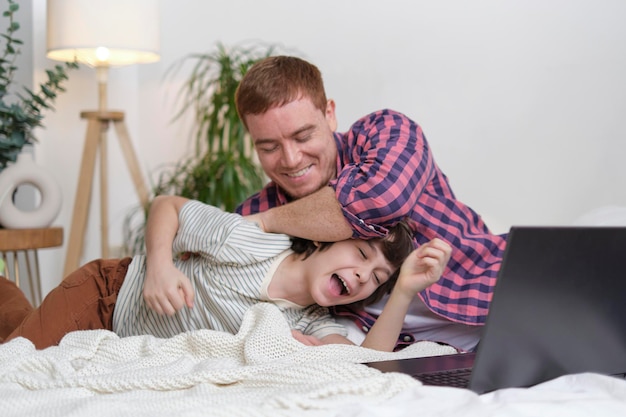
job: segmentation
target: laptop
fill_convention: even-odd
[[[510,229],[507,244],[489,312],[476,353],[470,353],[375,362],[366,364],[385,372],[401,372],[409,374],[429,385],[453,386],[470,389],[480,394],[503,388],[531,386],[566,374],[592,372],[626,378],[626,227],[514,227]]]

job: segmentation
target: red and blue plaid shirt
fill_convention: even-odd
[[[483,325],[486,318],[506,242],[506,234],[498,235],[491,233],[479,215],[456,198],[445,175],[438,167],[420,126],[401,113],[390,110],[381,110],[365,116],[352,125],[348,132],[334,134],[338,150],[337,178],[330,182],[343,209],[344,215],[354,230],[353,236],[369,238],[383,236],[387,231],[386,226],[392,225],[407,216],[411,218],[415,244],[420,245],[438,236],[454,248],[441,280],[418,294],[423,302],[435,313],[452,321],[472,325]],[[260,212],[289,202],[289,197],[271,181],[258,193],[249,198],[237,208],[237,212],[244,215]],[[363,325],[371,326],[371,316],[362,313],[359,322]],[[350,312],[341,308],[337,311],[344,315]]]

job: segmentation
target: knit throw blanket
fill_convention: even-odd
[[[356,346],[341,345],[305,346],[294,339],[281,313],[273,304],[259,304],[248,311],[237,335],[209,330],[188,332],[169,339],[141,336],[122,338],[106,330],[72,332],[63,339],[59,346],[37,351],[27,339],[19,338],[0,346],[0,407],[2,416],[64,416],[80,415],[97,417],[101,415],[162,416],[181,415],[232,416],[323,415],[328,411],[353,403],[376,405],[419,383],[407,375],[392,373],[385,374],[361,364],[365,362],[410,357],[427,356],[455,353],[452,348],[428,342],[419,342],[399,352],[380,352]]]

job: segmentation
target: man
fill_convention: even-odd
[[[314,65],[295,57],[280,56],[267,58],[254,65],[244,77],[235,95],[238,111],[253,140],[261,166],[272,181],[236,209],[239,214],[250,215],[268,232],[282,233],[318,241],[337,241],[352,237],[372,238],[386,235],[389,227],[406,217],[411,219],[415,245],[419,246],[437,237],[449,243],[454,251],[441,279],[415,297],[405,321],[397,347],[420,340],[433,340],[450,344],[462,350],[472,350],[479,341],[481,327],[485,321],[506,241],[506,235],[493,235],[477,213],[455,198],[446,177],[437,165],[420,126],[402,114],[391,110],[383,110],[365,116],[352,125],[347,133],[336,133],[335,101],[327,100],[320,71]],[[336,313],[350,318],[354,324],[352,338],[365,337],[354,329],[368,331],[384,305],[384,301],[356,314],[347,309],[337,309]]]

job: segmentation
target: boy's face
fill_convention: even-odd
[[[335,243],[326,249],[316,251],[303,262],[310,262],[307,270],[309,290],[316,303],[323,306],[343,305],[366,299],[382,284],[387,281],[394,271],[393,267],[382,253],[380,241],[350,239]]]
[[[333,100],[329,100],[325,112],[321,112],[308,97],[305,97],[271,109],[262,114],[245,116],[248,129],[251,136],[262,167],[265,173],[290,196],[296,199],[309,195],[327,185],[336,175],[336,164],[337,150],[333,135],[336,128],[335,107]]]

